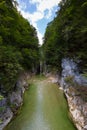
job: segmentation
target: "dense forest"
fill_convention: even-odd
[[[15,118],[13,122],[7,126],[7,130],[18,129],[31,129],[35,130],[42,129],[46,129],[64,130],[62,129],[70,130],[74,130],[78,127],[78,130],[87,130],[87,68],[87,0],[63,0],[59,3],[55,18],[48,24],[46,30],[43,40],[43,44],[44,45],[40,46],[36,30],[30,23],[27,19],[25,19],[17,9],[18,3],[14,0],[0,0],[0,130],[2,130],[11,120],[15,115],[19,114],[18,118]],[[35,2],[34,8],[38,6],[37,10],[39,11],[39,3]],[[35,75],[31,79],[31,75],[39,73],[42,75],[35,77]],[[66,97],[68,104],[69,108],[67,108],[65,97]],[[23,93],[27,89],[27,91],[23,99]],[[63,92],[59,91],[58,88],[63,90]],[[46,75],[45,79],[42,74]],[[74,125],[71,122],[72,118]],[[45,11],[44,16],[45,14],[48,10]],[[29,85],[31,89],[28,89]],[[23,107],[21,108],[22,103]],[[74,124],[76,127],[75,129]],[[70,123],[69,121],[70,117]]]
[[[36,30],[27,20],[23,18],[21,14],[18,12],[16,7],[17,3],[13,0],[0,0],[0,91],[5,94],[13,90],[14,89],[14,85],[16,82],[19,75],[22,71],[28,70],[32,72],[32,71],[36,69],[39,61],[39,47],[37,35]]]
[[[16,5],[17,7],[17,3],[13,0],[1,0],[0,3],[0,85],[0,89],[2,93],[8,93],[8,92],[13,90],[14,89],[14,85],[20,73],[25,70],[34,71],[38,68],[40,55],[42,55],[41,56],[40,60],[45,61],[46,65],[52,67],[50,68],[55,68],[59,71],[61,71],[61,65],[62,59],[67,57],[72,58],[77,62],[79,63],[80,69],[82,72],[86,72],[87,64],[87,12],[86,14],[87,8],[87,1],[85,0],[63,0],[58,4],[59,9],[56,13],[56,16],[53,21],[49,22],[47,26],[44,38],[44,43],[40,50],[40,54],[39,53],[39,47],[36,29],[25,19],[23,17],[17,10]]]
[[[61,71],[61,63],[62,59],[67,57],[70,58],[74,59],[75,62],[78,61],[80,67],[80,71],[82,72],[86,72],[87,70],[87,12],[86,14],[87,8],[87,0],[62,0],[59,4],[59,9],[56,13],[56,16],[53,21],[48,24],[46,30],[44,38],[44,43],[43,45],[45,56],[46,65],[49,66],[56,68],[60,71]]]

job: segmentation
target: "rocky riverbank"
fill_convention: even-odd
[[[28,87],[29,85],[30,74],[28,73],[23,73],[19,78],[15,86],[15,91],[12,92],[8,94],[8,96],[6,98],[2,96],[2,98],[0,100],[0,109],[1,107],[0,114],[0,130],[3,130],[6,125],[10,122],[13,117],[17,112],[17,111],[19,108],[23,103],[23,94]]]
[[[68,59],[63,59],[62,62],[62,74],[58,81],[61,87],[61,89],[63,89],[67,99],[70,113],[72,119],[74,123],[78,130],[87,130],[87,79],[80,74],[76,63],[72,60],[74,59],[70,59],[66,58]]]
[[[81,95],[81,93],[74,88],[72,87],[70,87],[66,89],[65,88],[64,92],[66,96],[68,102],[70,114],[71,117],[78,130],[87,130],[87,102],[85,98],[85,101]],[[86,88],[83,90],[87,92],[87,88]],[[86,97],[87,99],[87,96]]]
[[[87,130],[87,87],[85,86],[81,87],[83,86],[78,86],[74,87],[76,86],[71,86],[67,84],[66,85],[65,87],[59,87],[59,89],[63,90],[67,100],[69,108],[70,117],[74,123],[77,129],[80,130]],[[49,82],[55,83],[59,83],[61,81],[59,80],[58,79],[59,76],[55,75],[48,74],[50,75],[46,75],[49,77]]]

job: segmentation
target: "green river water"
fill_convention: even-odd
[[[5,129],[6,130],[76,130],[76,129],[70,120],[68,116],[68,110],[67,103],[64,97],[62,90],[59,90],[57,85],[52,83],[49,79],[45,79],[35,78],[33,81],[32,85],[29,88],[25,93],[24,96],[24,103],[21,109],[21,110],[20,114],[17,115]]]

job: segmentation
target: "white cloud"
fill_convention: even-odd
[[[32,14],[30,14],[30,18],[32,22],[36,22],[43,18],[44,16],[44,14],[38,11],[36,12],[35,12]]]
[[[42,2],[41,0],[37,6],[37,9],[42,12],[44,12],[46,9],[51,10],[53,9],[53,7],[58,5],[58,1],[60,0],[42,0]]]
[[[31,2],[29,3],[36,4],[34,3],[39,3],[43,0],[28,0]]]
[[[37,32],[40,44],[42,44],[42,37],[43,37],[41,33],[40,33],[38,28],[37,27],[37,22],[42,19],[44,18],[49,19],[52,15],[53,8],[58,5],[58,3],[62,0],[29,0],[29,3],[32,4],[36,4],[36,11],[33,13],[26,12],[24,11],[26,7],[26,4],[23,2],[19,2],[21,0],[17,0],[19,3],[19,5],[18,10],[22,13],[23,17],[24,17],[30,21],[33,26],[37,29]],[[47,9],[48,11],[48,12],[46,15],[45,12]]]

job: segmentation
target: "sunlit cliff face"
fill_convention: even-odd
[[[62,62],[62,72],[61,85],[62,87],[66,86],[65,78],[68,77],[73,77],[73,79],[72,79],[74,83],[77,83],[79,85],[83,85],[84,86],[85,85],[86,87],[87,83],[87,79],[80,74],[76,63],[71,59],[65,58],[67,59],[63,59]]]

